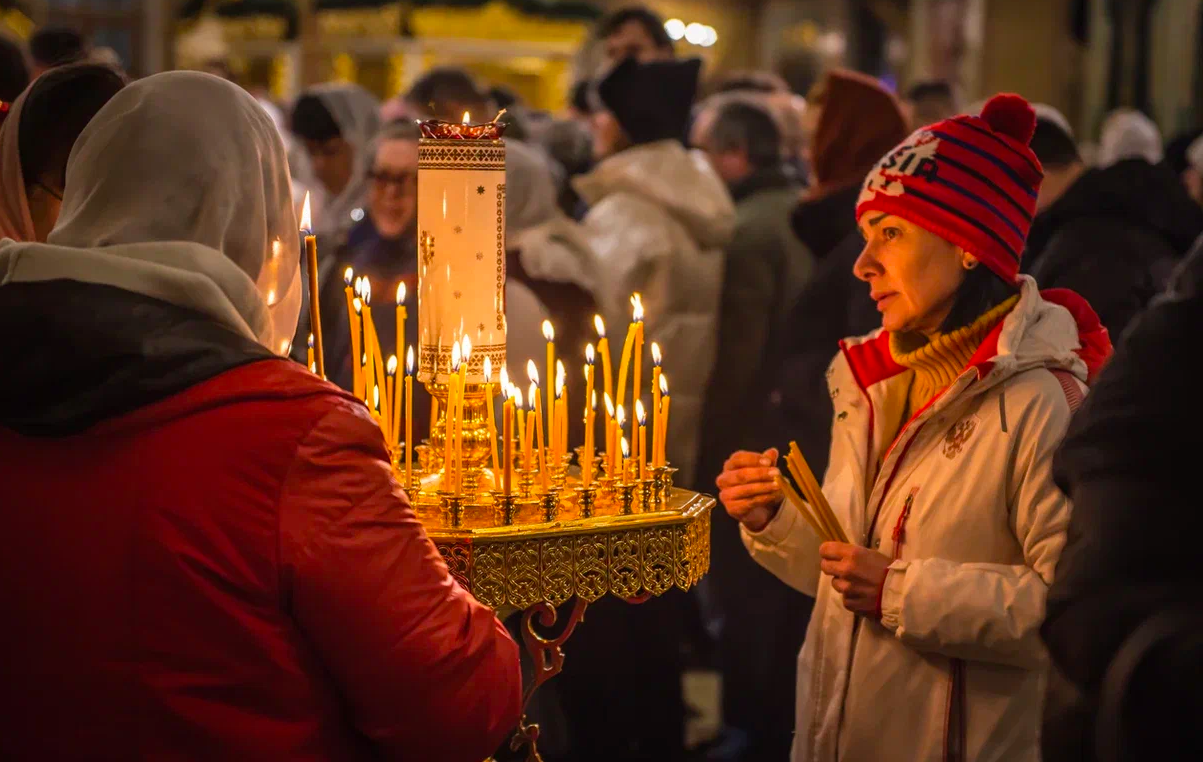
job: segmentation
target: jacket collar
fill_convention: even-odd
[[[1040,366],[1070,370],[1085,383],[1110,353],[1110,341],[1092,309],[1076,293],[1071,300],[1060,290],[1046,292],[1052,299],[1045,299],[1031,276],[1021,276],[1020,298],[1014,309],[984,339],[962,372],[972,371],[979,382],[998,368],[995,379],[1000,380],[1023,370]],[[856,382],[864,390],[894,378],[908,370],[892,358],[890,351],[890,332],[879,330],[861,338],[843,340],[840,345]]]

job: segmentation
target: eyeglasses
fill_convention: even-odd
[[[53,197],[60,202],[64,199],[62,193],[57,192],[46,185],[38,181],[31,183]]]
[[[368,176],[375,182],[387,187],[390,185],[395,186],[397,190],[402,191],[411,190],[416,184],[417,176],[416,172],[411,172],[395,174],[380,170],[372,170]]]

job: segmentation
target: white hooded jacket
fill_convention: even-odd
[[[819,567],[818,538],[789,503],[761,532],[742,532],[753,558],[785,582],[817,599],[798,665],[798,699],[794,762],[874,762],[887,759],[914,762],[1036,762],[1046,653],[1038,635],[1047,589],[1063,545],[1071,505],[1052,480],[1052,456],[1072,417],[1070,399],[1082,393],[1089,369],[1077,352],[1083,345],[1110,350],[1105,333],[1089,309],[1076,313],[1042,298],[1033,280],[1025,277],[1019,303],[987,338],[962,374],[904,427],[892,446],[883,433],[881,410],[901,410],[910,375],[892,360],[885,331],[844,342],[828,373],[835,414],[830,464],[822,489],[852,541],[894,558],[881,594],[881,622],[852,615]]]
[[[598,265],[598,287],[593,291],[609,327],[612,352],[619,352],[632,314],[628,300],[633,291],[641,293],[646,316],[643,368],[651,368],[650,343],[659,342],[663,352],[663,367],[673,398],[667,447],[669,460],[679,469],[680,484],[692,485],[705,389],[715,361],[725,248],[735,228],[735,208],[726,187],[701,153],[687,150],[677,141],[666,140],[633,147],[603,160],[593,171],[574,180],[574,187],[591,208],[582,224]],[[642,389],[651,394],[646,378]]]

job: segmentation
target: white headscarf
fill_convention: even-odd
[[[1106,167],[1125,159],[1142,158],[1152,164],[1159,163],[1163,157],[1162,135],[1156,124],[1141,112],[1129,109],[1121,109],[1112,112],[1105,120],[1101,129],[1097,162],[1099,166]]]
[[[369,185],[368,172],[371,166],[363,159],[380,127],[380,102],[361,85],[330,83],[310,88],[303,94],[319,99],[337,125],[343,139],[351,145],[355,153],[352,175],[345,188],[336,196],[328,197],[321,218],[314,217],[314,227],[320,236],[338,236],[355,222],[351,216],[352,210],[364,208]]]
[[[115,286],[200,312],[280,353],[294,334],[301,301],[298,224],[290,201],[290,181],[284,146],[270,118],[251,95],[224,79],[197,72],[166,72],[131,83],[101,109],[77,140],[67,165],[66,186],[60,217],[46,244],[6,242],[0,246],[0,284],[64,279]]]

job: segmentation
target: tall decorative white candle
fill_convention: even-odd
[[[465,335],[471,339],[474,350],[467,369],[468,384],[483,384],[483,361],[488,356],[494,369],[506,365],[505,268],[505,146],[495,125],[464,126],[433,122],[422,123],[423,138],[419,141],[418,216],[419,283],[418,294],[419,344],[419,381],[446,383],[451,349]]]

